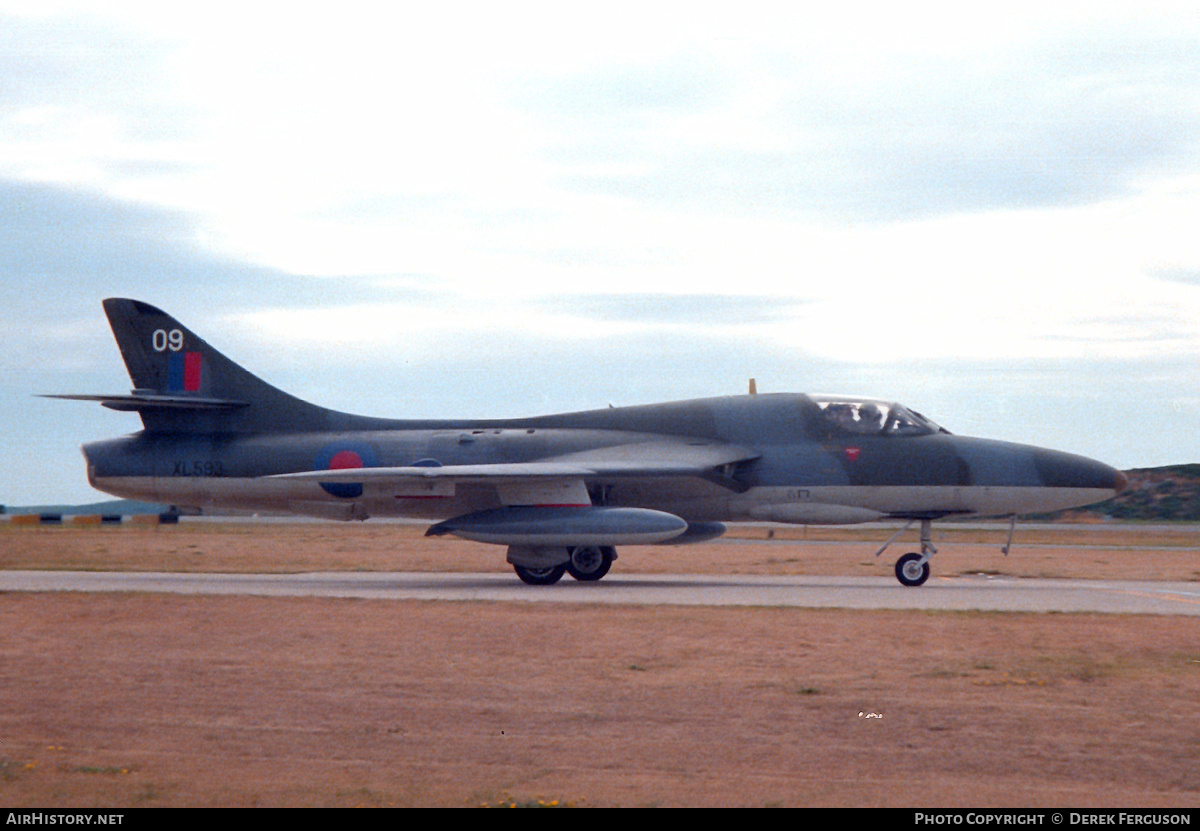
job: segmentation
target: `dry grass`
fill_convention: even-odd
[[[508,572],[503,548],[444,537],[423,538],[424,526],[393,523],[271,523],[188,521],[172,526],[12,526],[0,522],[0,568],[246,572],[291,572],[347,570]],[[936,574],[987,573],[1039,577],[1176,580],[1200,580],[1200,533],[1192,526],[1019,529],[1011,556],[1001,554],[1006,531],[935,526],[935,542],[941,552],[932,563]],[[896,556],[915,547],[915,529],[878,559],[872,555],[893,530],[877,526],[816,529],[735,525],[725,538],[697,545],[623,547],[615,569],[628,573],[889,575]]]
[[[539,800],[580,805],[777,805],[1093,807],[1193,807],[1200,802],[1200,636],[1195,618],[680,607],[612,607],[360,600],[9,593],[0,601],[0,802],[13,807],[259,805],[336,806],[534,804]],[[445,540],[416,540],[420,530],[404,526],[183,524],[175,528],[0,528],[3,567],[137,568],[162,570],[505,569],[500,549]],[[742,539],[688,548],[623,548],[619,570],[889,574],[868,543],[828,544],[811,538],[805,543]],[[1197,569],[1197,550],[1130,552],[1129,546],[1167,544],[1119,534],[1098,550],[1040,543],[1005,558],[962,541],[943,541],[938,569],[985,569],[994,557],[1015,574],[1025,567],[1116,578],[1130,562],[1167,579],[1185,579]]]

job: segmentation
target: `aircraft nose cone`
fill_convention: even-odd
[[[1106,490],[1119,493],[1128,487],[1128,478],[1124,473],[1096,460],[1057,451],[1039,450],[1035,455],[1035,463],[1044,484],[1050,487],[1081,489]]]

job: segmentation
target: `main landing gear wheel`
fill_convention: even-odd
[[[556,583],[561,579],[567,568],[565,564],[539,568],[522,566],[514,564],[514,569],[520,580],[527,584],[534,585],[551,585]]]
[[[928,561],[923,559],[922,555],[915,553],[908,553],[898,559],[895,566],[895,574],[901,584],[914,587],[920,586],[926,582],[930,574],[930,567]]]
[[[587,582],[599,580],[607,574],[616,555],[612,547],[581,546],[570,549],[569,559],[565,566],[566,570],[577,580]]]

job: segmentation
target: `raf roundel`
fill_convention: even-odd
[[[334,454],[329,461],[328,468],[332,470],[356,469],[364,466],[361,456],[356,452],[348,450],[343,450]]]
[[[320,466],[330,470],[336,470],[357,469],[365,466],[361,455],[353,450],[339,450],[330,454],[327,463]],[[363,487],[361,483],[331,483],[321,482],[320,487],[332,496],[350,499],[361,497],[363,493]]]

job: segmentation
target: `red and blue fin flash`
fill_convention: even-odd
[[[171,392],[198,392],[201,387],[202,365],[202,352],[191,352],[173,353],[168,356],[168,368],[167,389]]]

